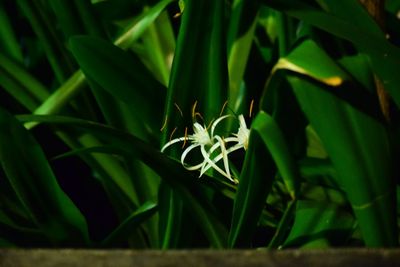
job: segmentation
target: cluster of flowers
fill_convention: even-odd
[[[162,152],[171,145],[181,142],[189,142],[188,147],[183,152],[181,156],[181,162],[184,167],[189,170],[200,170],[200,177],[208,170],[212,168],[235,184],[237,184],[238,180],[232,176],[229,166],[228,155],[233,152],[242,148],[246,150],[248,146],[248,142],[250,130],[248,129],[243,115],[235,117],[239,122],[239,127],[237,133],[234,133],[226,137],[215,134],[215,130],[218,124],[228,118],[234,115],[224,115],[215,120],[211,125],[211,127],[207,127],[203,126],[196,121],[193,125],[193,134],[173,139],[164,145],[161,150]],[[185,159],[192,150],[199,147],[203,160],[201,163],[194,165],[186,164]],[[222,160],[223,162],[223,168],[222,168],[216,164]]]

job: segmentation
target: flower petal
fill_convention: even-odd
[[[161,152],[162,152],[168,147],[176,143],[181,142],[185,140],[192,140],[193,138],[189,136],[190,137],[182,137],[174,139],[168,142],[162,147]]]
[[[203,162],[199,164],[191,166],[185,163],[185,159],[189,152],[195,148],[201,146],[200,144],[196,143],[195,143],[186,148],[185,150],[182,154],[181,157],[181,164],[184,165],[182,166],[188,170],[197,170],[201,168],[204,163]]]
[[[218,124],[223,120],[227,118],[233,116],[231,115],[225,115],[223,116],[222,116],[216,120],[214,122],[211,127],[211,138],[213,138],[215,129]]]

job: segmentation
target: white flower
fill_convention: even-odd
[[[228,160],[224,141],[219,135],[215,135],[214,133],[217,126],[221,121],[231,116],[229,115],[225,115],[215,120],[211,126],[210,135],[207,128],[196,122],[193,125],[193,134],[188,136],[180,137],[172,140],[165,144],[161,150],[162,152],[168,147],[176,143],[181,142],[190,141],[191,143],[184,151],[181,156],[181,162],[184,167],[189,170],[204,170],[206,166],[207,171],[211,166],[219,173],[233,182],[237,184],[237,180],[232,178],[230,173]],[[185,162],[186,157],[191,151],[199,146],[200,148],[201,154],[204,159],[201,163],[194,165],[190,165]],[[224,165],[224,170],[215,164],[217,161],[210,159],[211,155],[217,148],[221,148],[221,152],[218,156],[219,160],[223,159]],[[200,178],[205,172],[201,171]],[[207,151],[206,147],[210,147],[209,151]]]
[[[172,140],[165,144],[161,150],[161,153],[170,146],[176,143],[189,141],[190,145],[185,149],[181,156],[181,162],[184,167],[189,170],[200,170],[200,177],[211,168],[215,169],[219,173],[233,182],[237,184],[238,180],[232,177],[230,172],[228,155],[233,152],[242,148],[247,151],[250,131],[247,127],[243,114],[238,116],[239,126],[237,133],[231,134],[234,136],[229,136],[225,138],[215,134],[215,130],[218,124],[223,120],[232,116],[230,115],[223,115],[212,123],[210,133],[209,133],[207,128],[196,122],[193,125],[193,134],[188,136],[180,137]],[[194,165],[190,165],[185,162],[186,158],[191,151],[199,146],[202,157],[204,159],[201,163]],[[223,169],[216,164],[221,160],[223,160]],[[219,149],[219,154],[212,158],[212,155],[217,153]],[[234,145],[228,146],[231,142]]]
[[[237,145],[244,148],[246,151],[248,147],[249,136],[250,134],[250,129],[248,129],[243,115],[239,115],[239,126],[238,133],[233,135],[237,136],[236,137]]]
[[[233,152],[242,148],[247,151],[248,146],[248,142],[250,133],[250,129],[248,129],[243,115],[242,114],[238,116],[239,122],[239,128],[237,133],[233,134],[235,136],[228,137],[222,140],[224,141],[223,149],[221,144],[221,153],[212,160],[212,162],[208,162],[208,164],[203,166],[201,170],[201,175],[205,173],[209,168],[214,166],[218,161],[224,158],[224,162],[228,157],[228,153],[229,154]],[[236,143],[227,149],[225,148],[225,144],[229,143],[231,142]],[[217,148],[215,144],[209,151],[209,156]],[[237,182],[236,178],[235,180],[236,184]]]

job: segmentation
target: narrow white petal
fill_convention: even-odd
[[[235,183],[238,182],[234,179],[232,179],[232,177],[225,172],[212,161],[209,157],[204,147],[205,146],[201,146],[201,151],[203,156],[207,162],[209,164],[219,173],[230,180]]]
[[[217,125],[223,120],[227,118],[233,116],[231,115],[225,115],[223,116],[222,116],[219,118],[212,124],[211,129],[211,139],[214,135],[214,132]]]
[[[194,138],[188,137],[179,137],[181,138],[177,138],[172,140],[168,142],[162,147],[161,152],[162,152],[168,147],[176,143],[184,141],[185,139],[187,140],[191,140]]]
[[[186,148],[185,150],[182,154],[181,157],[181,163],[184,167],[185,168],[189,170],[197,170],[201,168],[203,164],[203,162],[199,164],[192,166],[189,165],[185,163],[185,159],[189,152],[195,148],[199,147],[201,145],[197,143],[195,143]]]
[[[215,137],[220,144],[221,152],[221,154],[223,158],[223,160],[225,171],[230,178],[231,176],[229,166],[227,154],[227,152],[224,141],[223,140],[220,136],[216,135]]]
[[[214,145],[214,146],[210,148],[210,149],[208,153],[210,156],[216,149],[216,148],[220,147],[220,143],[219,142],[215,144]],[[233,137],[229,138],[224,139],[224,143],[226,144],[230,142],[237,142],[237,138]],[[222,151],[220,154],[212,159],[213,162],[216,163],[223,158]],[[205,164],[207,165],[203,166],[202,170],[201,171],[203,175],[208,169],[212,167],[210,164]],[[226,150],[226,156],[230,153],[228,148],[228,150]]]

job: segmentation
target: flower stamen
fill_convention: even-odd
[[[168,116],[165,116],[165,119],[163,124],[160,130],[161,132],[166,128],[168,120]]]
[[[178,104],[175,102],[174,105],[179,112],[182,118],[184,117],[183,114],[183,113]]]
[[[188,129],[189,128],[185,127],[185,131],[184,140],[182,147],[182,150],[184,148],[187,142],[188,138],[188,134],[187,133]]]
[[[176,126],[171,133],[170,136],[169,141],[171,142],[172,139],[175,132],[176,132],[177,128]]]
[[[228,103],[228,101],[226,100],[223,105],[219,115],[221,117]]]

